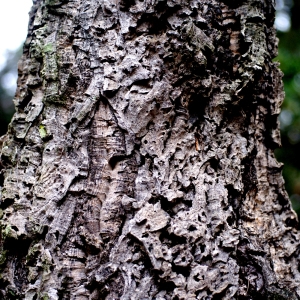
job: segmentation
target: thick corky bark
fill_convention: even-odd
[[[277,119],[283,97],[280,71],[272,60],[276,55],[277,44],[274,26],[274,1],[268,0],[228,1],[200,0],[35,0],[30,17],[29,32],[19,70],[18,90],[14,101],[17,109],[8,132],[1,140],[2,187],[1,206],[1,270],[0,299],[129,299],[300,299],[299,244],[298,222],[283,186],[281,166],[274,157],[274,150],[280,143]]]

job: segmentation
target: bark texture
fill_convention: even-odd
[[[18,90],[14,100],[17,109],[7,133],[1,140],[1,209],[1,299],[78,299],[168,300],[176,299],[300,299],[299,244],[298,221],[284,189],[281,168],[274,156],[274,150],[280,143],[277,117],[283,97],[280,71],[272,60],[276,56],[277,44],[274,27],[274,1],[268,0],[35,0],[30,16],[29,32],[19,70]]]

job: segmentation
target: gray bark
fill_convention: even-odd
[[[30,16],[29,32],[19,70],[18,88],[14,101],[17,109],[7,133],[1,140],[1,266],[0,299],[123,299],[191,299],[300,299],[299,244],[298,220],[290,205],[281,174],[282,165],[276,161],[273,150],[281,144],[277,119],[283,98],[281,74],[273,60],[277,53],[277,42],[274,27],[274,0],[229,1],[197,0],[35,0]]]

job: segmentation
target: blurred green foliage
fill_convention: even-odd
[[[300,0],[295,0],[291,10],[291,29],[287,32],[278,32],[278,36],[280,40],[279,45],[279,56],[275,59],[280,62],[280,67],[284,74],[283,80],[286,97],[282,106],[282,111],[280,117],[282,144],[282,148],[276,150],[276,155],[278,160],[284,163],[283,174],[286,183],[286,187],[295,210],[300,216],[300,20],[299,16],[300,8]]]

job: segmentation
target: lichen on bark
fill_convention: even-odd
[[[3,299],[138,299],[300,299],[300,289],[298,220],[290,205],[281,174],[282,165],[274,158],[274,149],[280,145],[278,118],[283,97],[281,73],[273,59],[278,52],[274,26],[274,0],[231,1],[201,0],[35,0],[30,16],[29,31],[19,69],[18,89],[15,98],[16,111],[6,135],[1,138],[1,217],[0,294]]]

